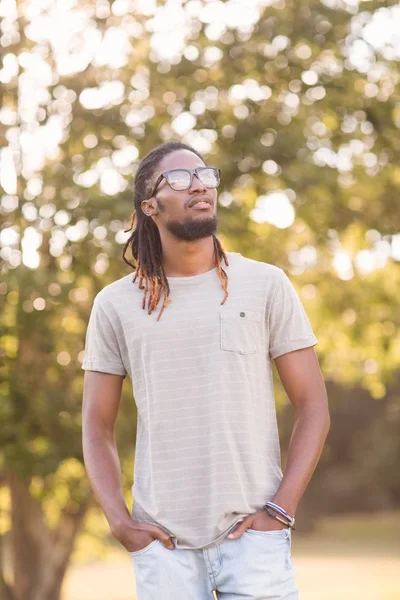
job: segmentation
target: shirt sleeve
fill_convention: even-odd
[[[96,297],[92,308],[86,333],[84,357],[82,365],[82,369],[119,375],[126,377],[127,372],[122,360],[117,335],[108,315]]]
[[[301,301],[293,285],[283,270],[279,268],[279,274],[276,282],[269,314],[269,353],[272,360],[279,356],[292,351],[316,345],[319,341],[314,334],[310,323]]]

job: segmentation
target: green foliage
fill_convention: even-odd
[[[400,279],[398,243],[400,170],[398,64],[384,48],[368,47],[368,61],[351,62],[356,43],[364,44],[359,12],[347,10],[344,2],[335,9],[314,0],[289,1],[265,7],[253,27],[225,26],[216,40],[205,18],[190,15],[195,3],[182,2],[190,22],[184,46],[185,53],[169,60],[154,53],[151,15],[123,11],[116,3],[78,1],[73,9],[83,24],[104,38],[113,26],[128,34],[128,54],[118,67],[89,58],[86,66],[69,73],[63,72],[55,41],[49,33],[32,33],[41,10],[20,14],[7,53],[16,56],[40,54],[52,77],[42,87],[42,96],[27,103],[36,110],[18,112],[18,82],[30,69],[22,58],[15,74],[4,83],[3,104],[16,119],[2,118],[0,135],[7,143],[30,130],[45,131],[55,116],[61,120],[61,140],[54,152],[35,165],[25,151],[23,135],[15,145],[21,150],[16,189],[5,189],[0,201],[4,229],[16,233],[16,242],[2,242],[2,349],[0,419],[1,465],[35,481],[42,493],[56,489],[53,499],[63,505],[65,484],[78,504],[83,493],[68,470],[63,485],[57,479],[62,464],[82,464],[80,432],[84,335],[94,295],[108,283],[130,272],[120,257],[132,208],[132,188],[138,160],[159,142],[177,139],[193,144],[222,170],[219,211],[219,235],[226,248],[283,267],[296,285],[319,340],[317,348],[324,376],[336,386],[330,402],[335,416],[330,460],[337,469],[345,469],[334,447],[343,448],[342,434],[359,390],[374,402],[378,413],[364,422],[365,428],[349,458],[346,485],[355,486],[353,475],[368,457],[368,466],[360,470],[360,486],[368,490],[367,472],[380,473],[383,466],[388,467],[378,482],[388,490],[388,503],[398,501],[399,483],[393,475],[400,452],[397,437],[399,397],[395,390],[400,354],[398,295]],[[122,463],[131,466],[136,420],[131,387],[127,381],[118,433]],[[292,224],[274,226],[274,211],[265,212],[259,199],[265,197],[275,202],[278,215],[287,200],[296,214]],[[91,106],[85,94],[88,90],[101,94],[102,84],[121,82],[121,97]],[[364,2],[361,11],[366,23],[382,8],[380,2]],[[33,229],[40,233],[37,265],[33,247],[20,254]],[[342,411],[334,412],[343,390],[351,390]],[[392,407],[390,429],[384,409]],[[187,128],[181,119],[191,115]]]

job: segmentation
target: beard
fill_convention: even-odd
[[[184,241],[192,241],[212,236],[217,230],[217,217],[214,215],[213,217],[197,218],[186,218],[183,223],[178,221],[169,220],[166,225],[168,231],[178,239]]]
[[[216,214],[211,217],[193,218],[189,216],[185,218],[183,222],[169,219],[166,224],[167,230],[177,239],[183,241],[193,241],[209,237],[216,233],[218,223]],[[160,200],[156,199],[160,212],[166,212],[166,205]]]

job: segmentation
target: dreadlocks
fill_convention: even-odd
[[[139,278],[139,289],[144,289],[142,308],[145,309],[147,296],[149,293],[148,308],[148,314],[152,313],[159,303],[162,294],[164,294],[163,304],[157,320],[159,321],[164,310],[171,302],[169,298],[170,289],[162,262],[162,246],[158,229],[152,218],[146,215],[141,208],[141,202],[147,198],[152,188],[151,184],[156,169],[164,157],[177,150],[185,149],[195,153],[204,162],[203,157],[191,147],[181,142],[170,142],[160,145],[148,153],[141,162],[135,177],[134,202],[134,211],[132,215],[130,226],[125,232],[133,230],[132,234],[125,244],[123,250],[122,257],[125,263],[136,269],[132,282]],[[228,296],[228,277],[226,272],[222,267],[221,262],[223,258],[228,267],[229,262],[220,242],[214,234],[213,236],[214,252],[220,280],[225,294],[221,304],[224,304]],[[129,246],[136,262],[136,266],[126,259],[125,254]],[[136,228],[133,228],[136,220]]]

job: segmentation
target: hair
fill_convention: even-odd
[[[148,314],[152,313],[158,305],[162,294],[165,294],[161,310],[157,319],[159,321],[164,310],[171,302],[169,298],[170,290],[162,261],[162,246],[158,228],[151,217],[146,215],[141,208],[141,202],[147,198],[151,190],[155,172],[164,157],[178,150],[189,150],[198,156],[206,164],[200,153],[188,145],[180,142],[168,142],[158,146],[149,152],[141,161],[135,176],[134,189],[134,208],[129,229],[123,230],[127,232],[134,229],[123,249],[122,257],[125,263],[136,269],[132,282],[139,278],[139,289],[144,289],[142,308],[145,309],[147,296],[149,292],[148,309]],[[214,234],[213,236],[214,252],[220,280],[225,294],[221,304],[224,304],[228,296],[228,276],[221,264],[222,258],[229,267],[229,262],[220,242]],[[136,266],[125,258],[125,254],[129,246],[136,262]],[[136,220],[136,227],[133,228]]]

